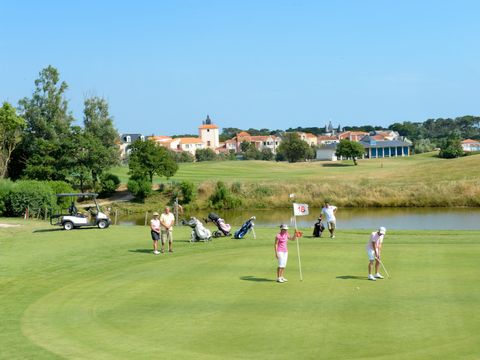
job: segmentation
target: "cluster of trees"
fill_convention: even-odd
[[[447,158],[462,156],[463,152],[460,141],[463,139],[480,139],[480,117],[474,116],[463,116],[452,119],[453,118],[447,118],[429,119],[422,123],[407,122],[399,123],[395,123],[389,126],[389,129],[399,132],[399,134],[408,138],[413,141],[416,153],[419,153],[433,150],[435,148],[441,148],[440,156]]]
[[[105,99],[96,96],[84,99],[83,127],[74,124],[74,119],[65,96],[68,86],[66,82],[60,80],[60,74],[54,67],[48,66],[40,72],[32,95],[19,100],[17,109],[5,101],[0,111],[0,178],[39,180],[40,181],[64,181],[84,191],[88,189],[101,190],[100,184],[104,178],[111,186],[117,180],[105,175],[109,168],[119,163],[118,133],[113,125],[113,120],[109,113],[109,107]]]

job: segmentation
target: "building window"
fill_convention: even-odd
[[[209,146],[210,148],[211,142],[209,141],[207,141],[207,146]]]

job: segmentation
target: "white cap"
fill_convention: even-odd
[[[386,233],[386,228],[384,227],[380,227],[378,230],[379,233],[383,235]]]
[[[284,224],[281,224],[280,229],[283,230],[283,229],[288,230],[288,225]]]

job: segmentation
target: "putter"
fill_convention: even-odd
[[[389,274],[382,261],[377,257],[376,256],[376,260],[380,261],[379,262],[386,274],[389,279],[391,278]]]

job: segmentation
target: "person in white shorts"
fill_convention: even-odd
[[[336,225],[336,218],[335,213],[336,215],[337,207],[333,205],[332,205],[327,201],[326,200],[323,209],[322,207],[321,214],[325,215],[328,228],[328,229],[330,233],[330,238],[335,238],[334,231],[335,233]]]
[[[377,279],[383,279],[383,276],[378,272],[379,266],[379,261],[381,254],[381,249],[385,234],[386,234],[386,227],[380,227],[376,232],[372,232],[366,248],[369,260],[368,269],[368,279],[374,281]],[[372,274],[372,269],[375,260],[375,275]]]
[[[167,206],[164,211],[160,217],[161,231],[161,252],[164,253],[165,251],[165,242],[168,241],[169,252],[173,252],[173,228],[175,220],[174,215],[170,212],[170,208]]]
[[[280,233],[276,234],[274,247],[276,259],[278,260],[277,275],[277,282],[282,283],[289,281],[284,277],[286,264],[288,259],[288,251],[287,244],[288,240],[295,240],[296,236],[291,237],[288,233],[288,227],[285,223],[280,226]]]

